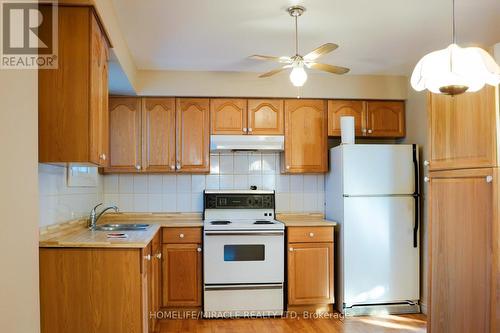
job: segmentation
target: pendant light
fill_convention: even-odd
[[[456,44],[455,27],[455,0],[452,0],[452,17],[453,21],[452,28],[452,43],[447,48],[429,53],[422,58],[417,64],[411,76],[411,86],[417,91],[421,91],[426,89],[433,93],[441,94],[454,95],[460,94],[466,92],[474,92],[483,88],[486,83],[494,86],[500,84],[500,68],[493,58],[482,48],[474,47],[462,48]]]

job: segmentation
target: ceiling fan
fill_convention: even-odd
[[[269,61],[275,61],[284,64],[283,66],[260,75],[259,78],[266,78],[281,72],[289,68],[293,68],[290,74],[290,79],[293,85],[297,87],[303,86],[307,79],[307,74],[304,68],[319,70],[335,74],[346,74],[350,69],[345,67],[335,66],[327,64],[317,63],[316,60],[322,56],[333,51],[338,48],[338,44],[327,43],[320,46],[304,56],[300,56],[298,48],[298,18],[305,12],[306,8],[298,5],[287,8],[287,12],[295,19],[295,47],[296,51],[294,56],[283,56],[279,57],[275,56],[255,55],[250,56],[251,59]]]

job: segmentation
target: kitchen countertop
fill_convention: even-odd
[[[144,231],[122,231],[129,236],[125,239],[107,238],[108,231],[94,231],[88,230],[82,220],[69,222],[45,228],[41,231],[39,247],[78,247],[101,248],[144,248],[149,244],[161,227],[202,227],[203,223],[201,218],[201,214],[159,214],[119,213],[117,214],[106,214],[98,223],[103,224],[111,223],[115,224],[132,223],[145,223],[152,226]]]
[[[124,231],[129,237],[125,239],[119,239],[107,238],[108,231],[91,231],[86,228],[84,220],[72,221],[58,225],[46,227],[41,230],[39,247],[77,247],[100,248],[144,248],[149,244],[161,227],[203,227],[203,223],[201,214],[188,214],[176,213],[168,214],[146,213],[119,213],[115,214],[106,214],[98,224],[115,223],[146,223],[152,226],[144,231]],[[324,219],[324,215],[320,213],[314,213],[312,214],[277,214],[276,219],[284,223],[286,227],[331,227],[336,225],[336,223]]]
[[[284,223],[286,227],[333,227],[337,225],[337,223],[332,221],[326,220],[324,219],[324,215],[320,213],[312,213],[310,214],[277,214],[276,219]]]

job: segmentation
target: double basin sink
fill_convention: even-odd
[[[123,223],[125,224],[107,224],[97,225],[94,230],[99,231],[142,231],[146,230],[151,226],[148,224],[127,224]]]

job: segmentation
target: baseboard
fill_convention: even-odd
[[[332,313],[333,311],[333,304],[313,304],[311,305],[288,305],[287,307],[287,311],[290,312],[295,312],[299,314],[304,314],[305,312],[310,313]]]
[[[421,313],[422,313],[426,315],[427,315],[427,304],[425,303],[420,302],[422,303],[420,303]]]

